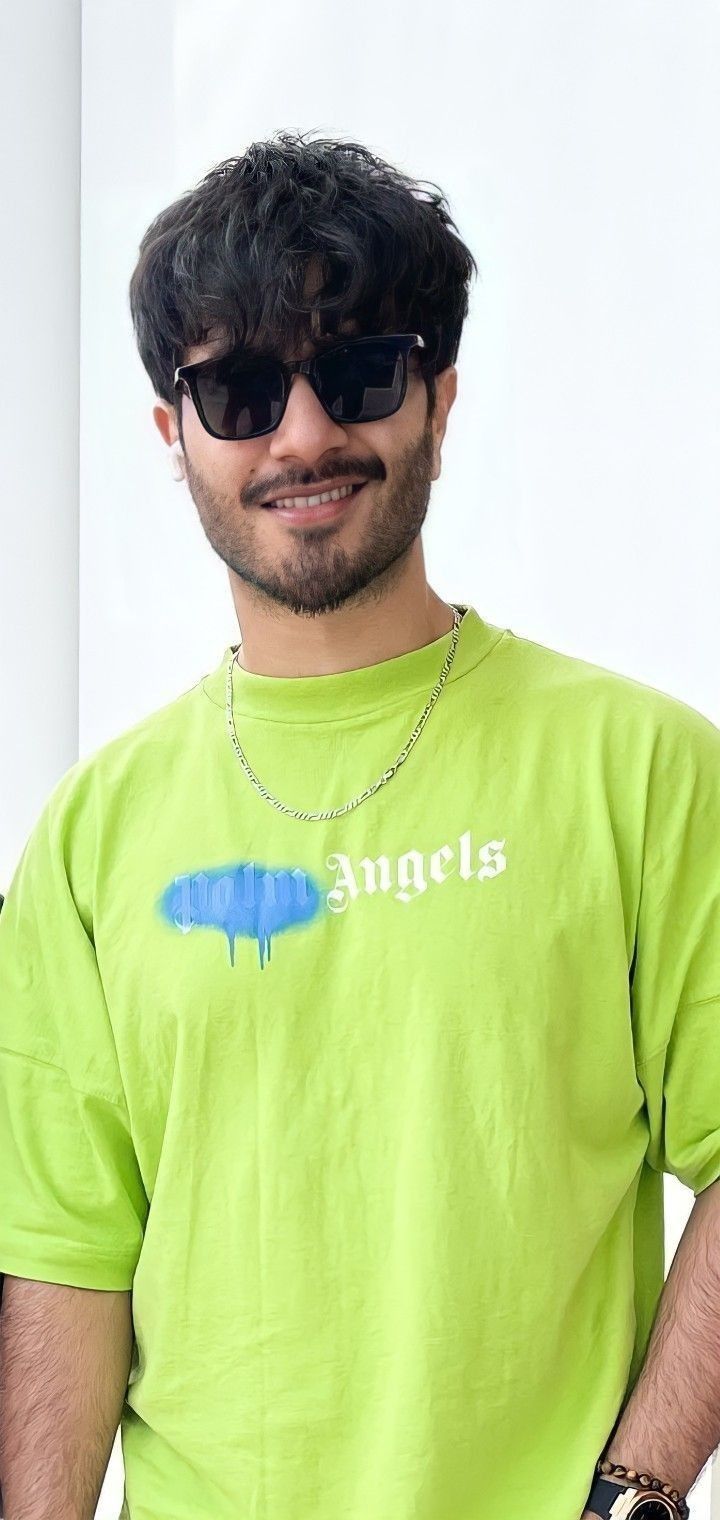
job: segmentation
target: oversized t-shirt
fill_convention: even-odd
[[[241,766],[224,711],[229,644],[216,668],[179,696],[72,766],[52,790],[26,844],[0,916],[0,1270],[28,1278],[131,1293],[135,1338],[121,1427],[126,1486],[120,1520],[499,1520],[579,1520],[599,1456],[641,1366],[664,1277],[662,1172],[698,1193],[720,1176],[720,731],[709,718],[661,691],[491,624],[468,607],[448,679],[407,756],[372,796],[334,819],[297,819],[289,813],[340,809],[389,771],[419,722],[450,650],[450,633],[402,656],[334,675],[276,678],[233,669],[236,737],[262,791]]]

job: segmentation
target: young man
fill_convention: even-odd
[[[579,1514],[672,1518],[712,1449],[720,1273],[720,1052],[720,730],[678,699],[490,624],[472,605],[445,602],[428,584],[420,536],[456,390],[456,361],[473,263],[439,194],[429,196],[359,145],[281,135],[220,166],[156,218],[143,240],[130,291],[135,334],[155,393],[154,419],[228,574],[241,637],[194,687],[75,765],[56,785],[28,841],[0,917],[0,1032],[3,1118],[0,1265],[6,1277],[2,1458],[7,1520],[91,1517],[120,1419],[128,1520],[578,1520]],[[650,1383],[641,1376],[663,1287],[663,1171],[701,1194],[674,1268],[672,1327]],[[628,1469],[599,1476],[601,1458]]]

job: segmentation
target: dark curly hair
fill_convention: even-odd
[[[180,409],[173,387],[174,367],[183,361],[184,351],[218,331],[228,348],[242,345],[261,352],[290,353],[312,332],[312,312],[322,313],[323,332],[334,334],[342,321],[356,320],[359,333],[420,332],[428,346],[419,352],[431,414],[435,403],[434,375],[455,361],[468,305],[468,285],[477,263],[458,235],[441,189],[427,181],[415,182],[358,143],[325,138],[305,142],[305,135],[280,131],[267,141],[254,142],[241,157],[225,159],[153,219],[144,235],[129,289],[131,316],[140,357],[158,396]],[[314,296],[304,296],[307,263],[317,260],[322,282]]]

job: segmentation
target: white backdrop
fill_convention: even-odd
[[[440,7],[417,0],[340,7],[325,0],[275,0],[273,6],[210,0],[87,0],[82,11],[82,91],[78,0],[27,0],[5,20],[2,111],[6,198],[0,260],[6,327],[6,402],[0,414],[5,472],[0,531],[0,592],[3,607],[0,891],[49,789],[71,763],[185,689],[216,663],[237,629],[225,568],[209,548],[186,488],[173,483],[151,414],[152,391],[134,348],[126,292],[140,237],[154,214],[217,162],[281,127],[358,139],[414,176],[440,183],[480,269],[458,358],[459,388],[423,535],[430,583],[446,599],[470,601],[489,621],[671,692],[720,723],[718,339],[720,328],[720,207],[716,169],[720,127],[720,10],[714,0],[617,0],[570,6],[562,0],[448,0]],[[668,1266],[693,1196],[667,1178]],[[98,1510],[101,1520],[117,1516],[123,1476],[117,1441]],[[709,1520],[710,1463],[693,1493],[693,1520]]]

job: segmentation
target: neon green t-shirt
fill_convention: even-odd
[[[53,789],[24,849],[0,916],[0,1270],[23,1277],[132,1293],[135,1342],[121,1426],[126,1485],[121,1520],[528,1520],[578,1520],[601,1452],[639,1371],[664,1279],[662,1172],[672,1172],[697,1194],[720,1175],[720,729],[670,695],[490,624],[469,607],[447,682],[407,758],[373,795],[335,820],[295,820],[258,792],[242,768],[225,721],[226,648],[214,672],[71,768]],[[451,634],[405,655],[337,675],[278,679],[234,669],[236,736],[264,788],[288,807],[311,812],[339,808],[377,780],[402,751],[441,673]]]

